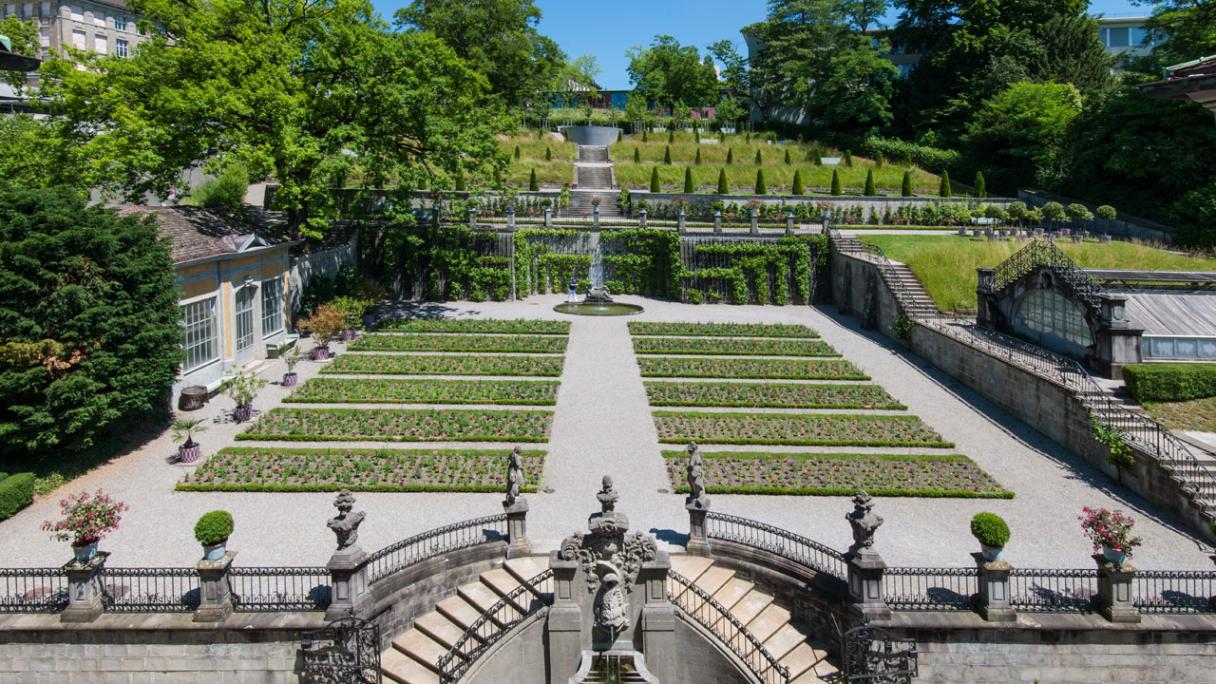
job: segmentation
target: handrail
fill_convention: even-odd
[[[461,637],[436,661],[441,683],[457,682],[475,661],[486,653],[489,648],[526,619],[552,604],[552,592],[541,592],[541,586],[553,578],[553,570],[547,569],[526,582],[522,583],[484,612],[465,630]],[[520,599],[526,594],[530,595],[526,609],[520,610]]]
[[[66,607],[69,600],[66,574],[62,568],[0,568],[0,613],[58,612]]]
[[[790,678],[789,669],[780,662],[746,626],[710,594],[694,584],[691,580],[673,571],[668,571],[667,596],[677,608],[707,629],[733,651],[763,684],[787,684]],[[689,600],[690,593],[695,596],[695,603]]]
[[[894,265],[882,249],[877,245],[857,240],[856,244],[860,245],[861,251],[874,257],[871,261],[877,267],[881,277],[902,311],[910,318],[918,318],[917,313],[920,311],[904,288],[898,286],[898,275]],[[835,226],[835,222],[830,222],[828,228],[829,240],[839,248],[843,236]],[[847,253],[857,253],[855,249],[847,249]]]
[[[994,271],[994,291],[1000,292],[1011,286],[1023,277],[1039,268],[1048,267],[1060,276],[1087,305],[1094,309],[1100,309],[1102,288],[1065,253],[1049,240],[1035,239],[1000,264]]]
[[[420,533],[385,547],[369,555],[365,562],[368,572],[368,584],[372,585],[406,568],[429,559],[455,551],[498,540],[489,538],[484,534],[487,527],[501,538],[506,538],[506,513],[501,513],[451,524]]]
[[[842,553],[813,540],[783,529],[754,520],[713,511],[708,511],[707,516],[707,536],[711,539],[730,541],[769,552],[846,583],[847,571]]]

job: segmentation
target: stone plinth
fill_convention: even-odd
[[[979,572],[979,611],[985,620],[992,622],[1012,622],[1017,620],[1016,612],[1010,604],[1009,577],[1013,567],[1004,560],[986,561],[981,553],[971,554],[976,561]]]
[[[102,597],[98,577],[104,568],[110,552],[97,552],[93,558],[86,562],[73,560],[63,566],[68,581],[69,603],[59,618],[61,622],[70,623],[92,622],[103,613]]]
[[[521,497],[509,504],[504,502],[503,507],[507,517],[507,535],[508,539],[507,558],[514,558],[529,555],[530,549],[526,528],[526,517],[528,509],[527,501]]]
[[[667,551],[658,551],[654,560],[643,563],[638,575],[638,584],[644,588],[644,603],[641,616],[642,651],[649,656],[648,661],[652,672],[660,682],[675,681],[676,675],[677,642],[675,631],[675,606],[667,599],[666,582],[671,566]]]
[[[693,555],[710,556],[710,546],[707,534],[707,526],[706,521],[709,507],[698,501],[692,501],[685,505],[689,515],[689,537],[687,545],[687,552]]]
[[[1098,595],[1094,598],[1102,615],[1113,623],[1140,623],[1141,616],[1137,608],[1133,605],[1132,584],[1136,569],[1128,563],[1117,565],[1107,559],[1101,554],[1097,554],[1092,557],[1097,564],[1098,574]]]
[[[853,610],[868,619],[888,619],[892,613],[885,602],[882,592],[883,575],[887,565],[878,553],[867,549],[845,554],[847,566],[849,592]]]
[[[582,591],[582,587],[575,587],[575,578],[579,568],[578,560],[563,560],[555,550],[550,556],[550,566],[554,576],[554,600],[547,617],[546,628],[549,651],[549,684],[567,684],[577,669],[582,651],[582,611],[575,592]]]
[[[228,550],[221,559],[214,561],[200,560],[196,566],[200,581],[200,604],[193,617],[194,622],[216,622],[224,620],[233,610],[232,596],[227,574],[237,553]]]
[[[326,566],[331,576],[331,603],[326,612],[326,620],[330,621],[351,615],[361,616],[360,611],[369,596],[367,591],[368,583],[366,561],[368,554],[356,545],[338,551],[333,554]]]

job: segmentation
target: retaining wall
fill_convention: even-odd
[[[358,252],[358,236],[352,233],[348,241],[333,248],[292,257],[289,273],[288,295],[291,313],[299,313],[302,294],[310,280],[321,275],[334,278],[343,266],[356,264]]]

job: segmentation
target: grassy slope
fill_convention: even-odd
[[[864,241],[877,245],[892,259],[905,263],[912,269],[938,305],[945,310],[975,310],[975,292],[978,282],[977,267],[995,267],[1027,243],[1011,241],[998,242],[955,236],[876,235],[862,237]],[[1083,268],[1168,270],[1216,270],[1216,259],[1185,256],[1146,246],[1123,242],[1100,243],[1088,242],[1082,244],[1060,243],[1063,250]]]
[[[1146,403],[1145,407],[1155,419],[1172,429],[1205,432],[1216,432],[1216,397],[1196,400],[1179,402],[1156,402]]]

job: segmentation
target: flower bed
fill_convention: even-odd
[[[559,336],[470,335],[392,334],[371,334],[351,343],[347,349],[354,351],[408,351],[431,352],[507,352],[530,353],[564,353],[568,338]]]
[[[637,359],[643,377],[707,378],[782,379],[863,380],[869,380],[868,376],[849,361],[840,360],[716,358],[642,357]]]
[[[670,336],[754,337],[789,338],[815,338],[820,337],[817,332],[806,326],[790,324],[699,323],[677,323],[629,322],[628,327],[631,335]]]
[[[564,361],[563,356],[421,355],[393,355],[343,354],[321,369],[322,374],[440,375],[495,376],[527,376],[556,377],[561,375]]]
[[[952,443],[944,441],[941,436],[914,416],[826,414],[779,414],[703,413],[656,411],[653,415],[661,443],[680,443],[691,442],[725,444],[824,445],[927,447],[953,447]]]
[[[234,447],[221,450],[175,486],[180,491],[228,491],[317,492],[342,490],[392,492],[448,491],[463,492],[497,492],[505,490],[506,452],[502,450],[475,450],[325,449]],[[525,476],[523,491],[534,492],[541,477],[546,451],[529,450],[520,452]]]
[[[382,322],[377,329],[382,330],[421,333],[455,333],[568,335],[571,323],[566,321],[469,319],[456,320],[450,319],[415,319],[413,320],[394,320]]]
[[[961,455],[811,454],[746,452],[702,452],[709,494],[763,494],[847,496],[861,489],[878,496],[954,497],[959,498],[1011,498],[1015,495],[1004,488],[970,459]],[[676,492],[688,492],[684,469],[688,455],[683,451],[663,451],[668,473]]]
[[[501,441],[542,442],[546,440],[553,415],[546,411],[393,409],[334,409],[276,408],[261,416],[247,431],[236,436],[237,440],[344,441],[390,441],[394,442],[461,441]]]
[[[777,408],[853,408],[902,410],[907,408],[893,399],[880,385],[761,383],[654,382],[645,382],[650,405],[660,406],[772,407]]]
[[[813,356],[826,357],[841,356],[828,344],[820,340],[799,340],[732,338],[637,337],[632,340],[635,353],[642,354],[722,355],[767,356]]]
[[[394,403],[548,405],[555,404],[558,382],[552,381],[429,380],[385,379],[315,378],[309,381],[292,395],[284,399],[284,403]]]

